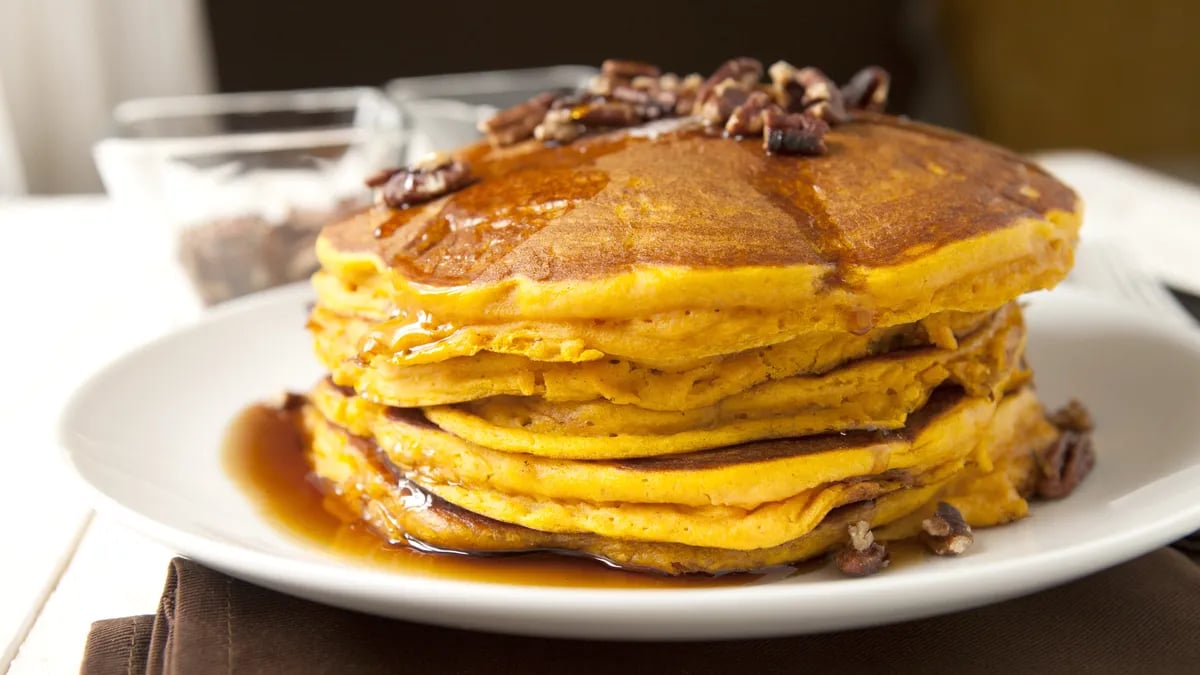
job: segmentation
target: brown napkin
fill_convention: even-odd
[[[788,673],[805,672],[1039,673],[1169,673],[1200,672],[1200,566],[1179,550],[1163,549],[1120,566],[1035,595],[956,614],[862,630],[767,640],[693,643],[620,643],[524,638],[441,628],[378,618],[300,600],[239,581],[185,559],[173,559],[157,614],[95,622],[89,636],[81,672],[87,675],[118,673],[206,674],[211,673],[600,673]]]

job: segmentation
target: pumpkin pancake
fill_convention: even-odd
[[[311,396],[313,411],[309,426],[329,424],[377,442],[392,462],[427,482],[489,487],[508,493],[567,500],[619,503],[672,503],[691,506],[723,505],[751,508],[763,503],[777,501],[827,483],[891,471],[928,468],[972,453],[983,440],[977,435],[994,409],[992,401],[965,396],[960,390],[948,389],[937,391],[928,404],[912,416],[906,429],[887,432],[862,431],[758,442],[688,454],[617,461],[583,461],[546,458],[494,450],[468,442],[435,427],[414,410],[388,410],[359,398],[347,397],[326,383],[315,388]],[[1025,389],[1012,395],[1007,409],[1033,410],[1038,405],[1032,391]],[[925,437],[910,438],[908,434],[928,428]],[[951,438],[962,442],[931,442]]]
[[[1004,416],[1005,430],[992,425],[996,406],[985,400],[947,392],[930,405],[930,410],[902,433],[816,436],[769,444],[750,444],[720,451],[679,457],[672,472],[668,459],[649,459],[630,465],[585,463],[562,467],[555,482],[575,491],[570,498],[555,497],[541,484],[555,479],[522,481],[518,460],[514,477],[498,478],[505,468],[503,460],[487,467],[492,474],[472,477],[438,468],[434,463],[444,455],[441,444],[407,450],[389,446],[381,434],[373,439],[407,479],[436,495],[476,513],[546,531],[573,532],[587,531],[630,540],[673,541],[703,546],[720,538],[723,548],[760,548],[791,539],[820,520],[829,509],[905,487],[941,481],[971,461],[988,470],[994,435],[1005,445],[1007,436],[1032,427],[1042,416],[1035,398],[1026,392],[1007,397]],[[783,498],[760,502],[749,501],[744,493],[726,501],[741,505],[694,504],[706,478],[727,494],[738,488],[767,492],[752,482],[756,474],[762,482],[785,482],[792,476],[794,490],[775,490]],[[350,436],[349,431],[328,423],[315,408],[305,422],[317,443]],[[672,477],[682,484],[667,488],[685,497],[681,504],[672,502],[667,494],[651,494],[647,477],[665,485]],[[842,461],[845,454],[868,453],[873,466],[855,473],[837,473],[856,463]],[[793,479],[798,474],[810,477],[807,485]],[[506,492],[505,483],[523,489]],[[408,446],[420,444],[419,434]]]
[[[398,365],[386,358],[364,359],[358,348],[372,325],[366,319],[339,315],[317,306],[309,320],[317,354],[339,385],[353,387],[369,398],[392,406],[409,407],[454,403],[501,395],[537,396],[547,401],[562,402],[602,399],[652,410],[686,410],[704,407],[769,380],[824,373],[851,360],[902,348],[935,345],[944,349],[957,349],[959,339],[976,331],[992,320],[992,312],[944,312],[907,325],[873,329],[863,334],[825,332],[808,334],[766,347],[706,358],[686,368],[661,368],[609,355],[579,363],[536,361],[527,356],[483,351],[431,363]]]
[[[619,539],[590,533],[560,533],[540,531],[481,516],[428,493],[405,478],[401,469],[373,442],[324,423],[305,425],[321,434],[325,441],[312,440],[309,454],[315,473],[323,477],[327,491],[352,509],[387,540],[433,550],[485,553],[553,550],[588,555],[620,566],[676,574],[693,572],[714,573],[760,569],[799,561],[822,554],[845,540],[846,525],[863,519],[874,526],[896,525],[879,529],[881,539],[912,536],[936,502],[945,498],[958,505],[971,525],[982,526],[1004,522],[994,504],[975,505],[957,500],[956,493],[971,494],[976,483],[991,481],[1004,486],[1010,495],[1024,503],[1018,490],[1029,484],[1034,471],[1032,462],[1014,463],[1015,458],[1027,457],[1058,433],[1042,418],[1028,391],[1004,399],[996,409],[989,461],[994,469],[960,473],[941,483],[896,490],[874,499],[833,510],[810,532],[778,546],[748,550]],[[309,408],[305,420],[317,421],[321,417]],[[1001,502],[1000,507],[1011,510],[1013,505]]]
[[[962,386],[973,396],[994,398],[1015,378],[1025,377],[1019,371],[1026,337],[1018,308],[998,312],[991,324],[969,337],[955,351],[932,348],[899,351],[855,362],[819,376],[799,376],[770,381],[706,407],[680,412],[656,411],[607,402],[551,403],[535,397],[492,397],[454,406],[424,408],[425,416],[437,426],[466,440],[494,449],[552,457],[584,459],[605,459],[676,454],[771,438],[783,438],[862,428],[891,429],[903,427],[908,414],[922,406],[935,388],[949,382]]]
[[[640,129],[598,133],[563,146],[531,141],[500,149],[479,143],[454,154],[471,165],[477,181],[444,197],[401,210],[378,207],[324,229],[316,247],[323,269],[350,286],[381,290],[393,309],[425,313],[441,324],[465,326],[508,321],[638,319],[666,312],[680,312],[678,331],[691,324],[695,335],[712,322],[711,310],[755,309],[768,321],[778,315],[812,331],[857,331],[912,322],[944,310],[988,311],[1025,292],[1055,285],[1071,266],[1080,210],[1077,195],[1035,165],[1008,151],[970,137],[887,115],[862,113],[828,133],[828,154],[816,157],[767,156],[756,139],[737,140],[702,131],[694,117]]]
[[[872,67],[840,90],[817,71],[776,64],[766,85],[753,59],[734,59],[693,91],[671,78],[621,76],[610,62],[592,91],[538,97],[485,123],[489,141],[369,178],[377,205],[323,229],[315,248],[322,269],[312,278],[318,299],[308,319],[316,353],[330,373],[307,397],[301,414],[314,473],[337,500],[386,539],[432,550],[471,552],[557,551],[669,574],[750,570],[807,559],[841,544],[845,571],[856,574],[865,560],[860,521],[876,527],[879,540],[914,536],[934,509],[956,507],[970,524],[994,525],[1025,517],[1029,492],[1053,481],[1056,460],[1064,471],[1090,467],[1090,445],[1064,446],[1085,428],[1063,434],[1047,421],[1032,387],[1018,296],[1057,285],[1072,266],[1082,207],[1074,192],[1031,162],[982,140],[881,113],[887,75]]]

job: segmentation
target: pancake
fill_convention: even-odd
[[[748,550],[623,540],[589,533],[557,533],[540,531],[488,518],[456,506],[426,492],[404,477],[375,443],[343,433],[345,443],[310,443],[310,459],[327,492],[345,503],[386,540],[429,550],[481,553],[504,553],[546,550],[591,556],[623,567],[674,574],[701,572],[710,574],[754,570],[801,561],[822,554],[846,540],[846,524],[862,520],[879,527],[893,522],[897,526],[878,530],[897,538],[911,536],[921,520],[952,484],[965,493],[971,493],[970,481],[993,480],[1016,486],[1030,483],[1033,462],[1023,463],[1025,474],[1010,468],[1010,459],[1025,456],[1056,433],[1039,415],[1029,414],[1028,396],[1008,396],[996,409],[996,433],[990,457],[996,468],[953,481],[893,491],[878,498],[833,510],[809,533],[777,546]],[[972,525],[983,526],[997,521],[996,510],[1013,508],[1004,502],[976,508],[964,503],[962,513]]]
[[[822,343],[854,343],[846,337],[873,331],[866,329],[847,332],[814,331],[803,311],[769,312],[738,307],[702,312],[688,310],[647,315],[637,319],[617,320],[600,319],[544,322],[503,322],[458,326],[442,322],[423,310],[414,315],[395,309],[385,318],[370,317],[340,328],[356,337],[357,352],[341,356],[378,365],[408,366],[431,363],[488,352],[523,356],[535,361],[577,363],[615,357],[633,361],[647,367],[675,369],[695,367],[716,357],[758,348],[785,345],[794,352]],[[985,312],[947,312],[923,318],[916,323],[954,332],[980,321]],[[313,313],[316,328],[331,324],[335,331],[346,319],[325,309],[327,303]],[[876,335],[900,331],[874,330]]]
[[[694,120],[672,121],[649,130],[598,133],[567,145],[546,145],[535,141],[499,149],[480,143],[455,154],[470,164],[478,181],[444,197],[401,210],[379,207],[324,229],[316,248],[323,268],[349,285],[369,284],[380,275],[392,307],[425,312],[440,323],[471,325],[508,321],[639,318],[665,312],[693,312],[681,323],[708,323],[708,310],[738,308],[783,314],[814,331],[847,331],[909,323],[942,310],[988,311],[1030,290],[1054,286],[1070,268],[1079,221],[1079,203],[1073,192],[1028,161],[982,141],[900,118],[864,113],[828,134],[829,154],[818,157],[765,156],[758,141],[726,138],[698,131]]]
[[[715,453],[716,464],[703,453],[677,461],[675,473],[685,485],[672,488],[695,501],[697,482],[704,479],[698,468],[708,466],[710,479],[728,493],[737,487],[728,478],[753,485],[753,476],[787,478],[788,473],[829,476],[847,467],[841,456],[868,449],[873,461],[873,468],[805,487],[778,500],[753,503],[743,493],[737,501],[745,506],[674,503],[646,490],[630,500],[615,498],[613,492],[637,493],[637,480],[653,473],[666,459],[645,460],[633,470],[621,465],[593,467],[590,462],[564,468],[556,482],[576,492],[573,498],[552,497],[541,481],[525,482],[517,492],[504,491],[503,464],[489,465],[490,476],[447,476],[436,468],[442,445],[419,440],[408,444],[428,451],[406,456],[382,438],[374,438],[403,476],[426,491],[473,512],[544,531],[591,532],[624,539],[710,545],[719,540],[723,548],[762,548],[795,538],[820,521],[828,511],[846,503],[875,497],[898,488],[940,482],[972,460],[987,470],[994,435],[1007,444],[1010,434],[1029,432],[1042,415],[1034,397],[1028,394],[1009,397],[1005,422],[1021,421],[999,430],[992,423],[996,406],[983,399],[945,394],[906,433],[883,436],[872,434],[800,438],[774,445],[751,444]],[[325,422],[318,412],[305,418],[310,433],[318,444],[346,443],[353,433]],[[508,483],[521,483],[519,471]]]
[[[607,355],[602,359],[571,363],[536,361],[525,356],[481,351],[432,363],[397,365],[389,359],[374,358],[365,363],[358,348],[372,325],[366,319],[342,316],[317,306],[308,321],[317,354],[339,385],[353,387],[370,399],[395,406],[410,407],[455,403],[500,395],[537,396],[553,402],[604,400],[655,410],[687,410],[708,406],[765,381],[800,375],[821,374],[854,359],[902,348],[933,345],[946,349],[957,349],[959,339],[976,331],[992,320],[992,312],[944,312],[907,325],[874,329],[863,334],[816,332],[763,348],[710,357],[685,368],[662,368]]]
[[[706,407],[680,412],[648,411],[635,406],[607,403],[549,403],[535,397],[492,397],[464,404],[425,408],[425,416],[439,427],[466,440],[495,449],[549,457],[599,459],[670,455],[759,440],[865,428],[894,429],[904,426],[908,414],[922,406],[935,388],[949,382],[962,386],[973,396],[995,398],[1016,378],[1026,377],[1019,370],[1026,334],[1016,307],[996,314],[992,324],[966,339],[958,350],[927,349],[895,352],[855,362],[820,376],[799,376],[770,381]]]
[[[1032,387],[1018,296],[1057,285],[1072,266],[1082,207],[1072,190],[1017,154],[967,136],[880,113],[887,75],[869,68],[842,90],[815,71],[777,63],[766,86],[753,59],[735,59],[694,90],[669,77],[620,75],[630,64],[608,63],[595,91],[533,99],[485,123],[488,141],[371,177],[377,205],[324,229],[317,241],[316,303],[308,317],[315,351],[330,375],[312,390],[300,413],[314,475],[334,502],[348,508],[388,541],[434,550],[485,554],[548,550],[671,574],[750,570],[802,560],[841,546],[838,562],[848,574],[862,574],[846,526],[863,519],[882,540],[916,536],[925,517],[957,508],[972,525],[999,525],[1028,515],[1027,496],[1062,462],[1042,455],[1089,452],[1085,430],[1047,421]]]
[[[553,459],[494,450],[465,441],[430,424],[418,411],[388,410],[359,398],[347,397],[328,385],[319,385],[311,395],[310,429],[329,424],[377,442],[394,464],[427,482],[489,487],[512,494],[536,495],[554,499],[622,503],[672,503],[691,506],[724,505],[748,508],[783,499],[823,484],[897,470],[930,467],[970,453],[981,440],[976,434],[992,413],[994,402],[965,396],[960,390],[942,389],[910,421],[906,429],[887,432],[862,431],[758,442],[681,455],[616,461],[584,461]],[[964,444],[919,442],[905,434],[933,425],[928,438],[960,438]],[[1025,388],[1007,408],[1029,410],[1038,407],[1034,394]]]

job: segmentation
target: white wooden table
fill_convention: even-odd
[[[7,386],[0,389],[0,471],[7,478],[0,494],[0,530],[4,535],[0,558],[0,668],[16,675],[77,672],[88,627],[95,619],[154,612],[171,552],[101,515],[93,516],[64,465],[54,436],[58,409],[77,381],[112,357],[194,316],[199,310],[171,256],[167,234],[122,217],[101,197],[0,201],[0,285],[6,319],[2,332]],[[1085,237],[1117,238],[1126,241],[1130,255],[1173,284],[1200,293],[1200,189],[1103,156],[1087,153],[1059,153],[1042,157],[1045,165],[1079,190],[1088,204]]]

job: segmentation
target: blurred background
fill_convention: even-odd
[[[548,1],[488,3],[410,3],[363,0],[111,0],[81,3],[71,0],[5,0],[0,3],[0,194],[99,191],[102,185],[91,158],[92,143],[113,133],[112,106],[132,98],[212,92],[240,92],[364,85],[382,86],[393,78],[565,64],[595,65],[612,55],[655,61],[668,70],[708,73],[727,56],[744,54],[821,66],[839,81],[867,62],[885,65],[894,76],[891,110],[970,131],[1021,150],[1090,147],[1188,177],[1200,179],[1200,40],[1194,39],[1200,3],[1154,0],[977,1],[973,0],[847,1],[834,3],[679,0],[569,4]]]

